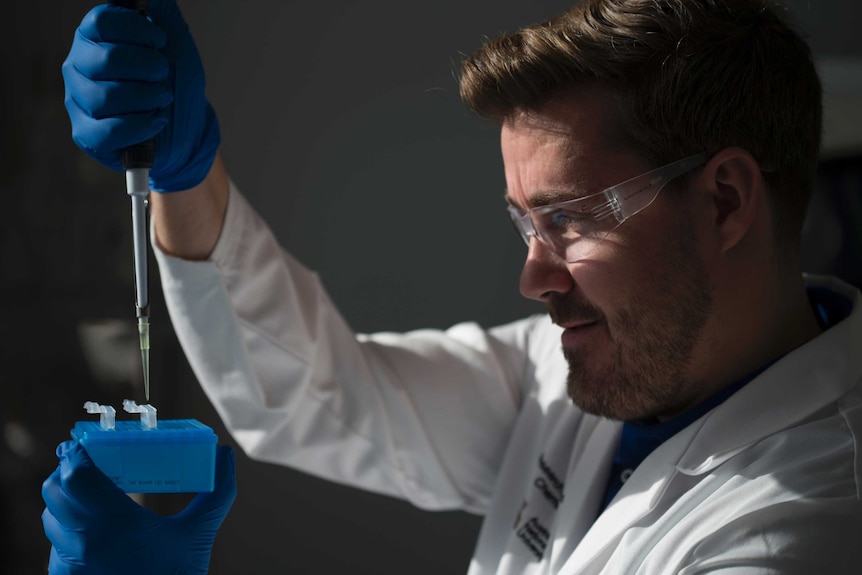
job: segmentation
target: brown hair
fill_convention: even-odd
[[[607,84],[615,95],[619,121],[617,131],[623,134],[624,144],[659,165],[699,152],[713,153],[731,145],[745,148],[759,161],[770,189],[777,237],[797,244],[813,183],[819,153],[822,117],[821,88],[808,45],[778,13],[785,11],[765,0],[585,0],[554,19],[491,40],[462,63],[461,96],[467,106],[481,116],[502,122],[519,110],[533,109],[588,82]]]

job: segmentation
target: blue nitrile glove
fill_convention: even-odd
[[[186,575],[207,573],[214,539],[235,498],[234,452],[228,445],[217,449],[215,487],[214,492],[198,494],[183,511],[173,516],[162,516],[138,505],[97,468],[82,446],[77,441],[66,441],[58,446],[59,466],[43,484],[42,491],[46,506],[42,519],[45,532],[52,545],[49,564],[49,575],[150,575],[159,574]]]
[[[71,121],[73,141],[89,155],[112,169],[122,170],[119,150],[155,137],[154,164],[150,172],[150,186],[154,191],[167,192],[189,189],[200,183],[208,173],[220,143],[219,127],[215,113],[206,98],[204,72],[197,48],[175,0],[149,0],[148,19],[133,10],[109,5],[97,6],[85,16],[76,32],[69,54],[62,68],[65,85],[65,104]]]

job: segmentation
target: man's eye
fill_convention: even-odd
[[[593,214],[587,211],[559,209],[546,213],[542,219],[540,233],[548,237],[555,237],[559,241],[573,241],[602,232],[604,227],[603,222],[596,220]]]
[[[587,213],[563,210],[557,210],[547,215],[551,227],[562,231],[569,230],[577,231],[579,229],[589,225],[594,222],[592,215]]]

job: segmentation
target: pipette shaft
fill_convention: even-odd
[[[149,167],[135,167],[135,160],[129,156],[134,156],[133,152],[128,153],[124,150],[123,158],[124,164],[129,166],[126,170],[126,181],[127,191],[131,199],[132,209],[133,239],[136,300],[136,314],[141,353],[145,394],[147,401],[149,401],[149,306],[148,291],[147,220],[146,199],[149,193]]]

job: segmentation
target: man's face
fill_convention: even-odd
[[[629,420],[671,416],[692,404],[699,397],[691,359],[713,305],[708,276],[697,250],[697,239],[684,202],[665,188],[654,203],[616,229],[585,258],[571,265],[533,237],[521,277],[521,290],[524,296],[546,303],[553,321],[565,328],[561,343],[569,364],[568,391],[574,403],[587,412],[614,419]],[[609,127],[614,124],[599,90],[586,90],[577,96],[552,103],[537,112],[520,114],[503,124],[501,139],[509,202],[524,210],[540,204],[596,193],[654,168],[635,155],[610,146]]]

